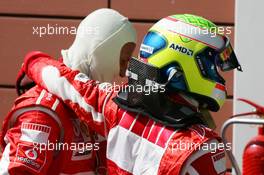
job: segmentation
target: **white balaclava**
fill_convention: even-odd
[[[71,47],[67,50],[63,50],[61,51],[63,59],[65,65],[75,70],[78,70],[83,73],[89,76],[89,78],[103,82],[112,82],[115,77],[118,77],[120,68],[119,69],[120,53],[122,48],[126,43],[131,42],[136,43],[136,32],[134,28],[127,18],[123,16],[116,11],[111,9],[100,9],[93,12],[86,17],[80,24],[78,28],[76,37],[74,42]]]

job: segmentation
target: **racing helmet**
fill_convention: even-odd
[[[160,69],[164,79],[170,79],[167,86],[169,91],[174,92],[180,91],[189,94],[199,102],[200,107],[208,109],[212,111],[218,111],[223,104],[226,98],[226,90],[224,78],[219,74],[219,70],[224,71],[228,71],[235,69],[242,70],[231,45],[228,37],[222,34],[217,26],[210,21],[202,17],[189,14],[181,14],[166,17],[160,20],[150,28],[147,34],[146,34],[140,47],[139,58],[141,60]]]

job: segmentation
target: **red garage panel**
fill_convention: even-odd
[[[0,74],[5,76],[0,76],[0,85],[14,85],[15,80],[16,76],[24,57],[27,52],[35,50],[39,50],[47,53],[56,58],[60,55],[60,50],[63,48],[68,48],[72,42],[75,36],[73,30],[69,30],[77,26],[80,20],[61,20],[47,19],[25,18],[18,18],[0,17],[1,28],[0,29],[0,43],[2,43],[0,49],[0,57],[2,61],[0,65]],[[58,28],[61,26],[69,31],[61,29]],[[40,27],[44,27],[47,29],[40,29]],[[46,32],[46,34],[41,34],[40,32]],[[48,31],[48,27],[50,27],[49,31]],[[55,31],[57,26],[57,32]],[[49,32],[50,34],[47,34]]]
[[[220,134],[220,131],[221,127],[225,121],[229,119],[229,118],[233,113],[233,100],[227,100],[222,108],[219,112],[215,113],[212,112],[213,118],[217,126],[217,127],[215,131],[219,134]],[[227,131],[227,138],[228,142],[232,144],[232,127],[229,127]],[[227,167],[230,168],[231,166],[231,164],[229,160],[227,158]]]
[[[0,76],[0,85],[14,85],[16,76],[24,57],[27,52],[34,50],[39,50],[47,53],[54,57],[60,56],[60,50],[63,48],[68,48],[71,44],[75,36],[69,30],[68,35],[66,29],[64,32],[58,28],[63,27],[67,27],[67,29],[78,26],[80,20],[67,20],[49,19],[27,18],[0,17],[0,23],[3,25],[0,29],[0,42],[9,44],[3,44],[0,48],[0,57],[4,60],[4,64],[0,64],[0,73],[6,76]],[[152,26],[152,24],[146,24],[136,23],[135,26],[138,32],[138,43],[140,43],[148,28]],[[48,27],[51,29],[48,32]],[[54,33],[52,36],[52,32]],[[138,52],[138,48],[136,52]],[[135,56],[138,54],[134,54]]]
[[[233,96],[233,87],[234,77],[234,73],[233,71],[229,71],[227,72],[220,72],[221,76],[226,80],[225,85],[226,83],[227,92],[228,96]]]
[[[111,0],[111,7],[119,11],[123,14],[128,16],[129,18],[136,19],[159,19],[168,15],[184,13],[189,13],[199,15],[212,20],[216,22],[227,23],[234,23],[234,0],[225,0],[217,1],[205,0],[201,1],[193,0],[154,0],[156,1],[150,0],[143,0],[139,1],[131,0]]]
[[[13,14],[18,14],[37,15],[41,15],[62,16],[85,16],[91,12],[99,8],[106,8],[107,6],[107,0],[44,0],[46,1],[40,0],[11,0],[13,1],[7,0],[1,0],[0,3],[0,13]]]
[[[13,105],[13,103],[14,101],[17,96],[15,90],[16,89],[10,89],[0,88],[0,129],[2,125],[2,122],[4,118],[7,114]]]
[[[220,133],[220,130],[222,125],[233,113],[233,100],[226,100],[225,104],[224,105],[220,110],[219,112],[212,112],[213,117],[215,122],[216,122],[217,126],[216,131],[218,133]],[[232,134],[232,130],[230,130],[232,129],[228,130],[228,140],[231,141],[232,137],[231,139]]]
[[[228,36],[230,38],[232,46],[234,46],[234,30],[235,32],[234,27],[230,26],[219,26],[221,27],[221,31],[222,29],[226,36]]]

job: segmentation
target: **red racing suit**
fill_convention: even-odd
[[[176,130],[173,128],[167,127],[155,122],[147,116],[143,116],[139,114],[126,111],[115,104],[112,99],[115,97],[117,92],[106,83],[99,83],[90,79],[83,74],[77,71],[73,71],[62,64],[52,59],[48,55],[40,54],[31,58],[27,58],[24,63],[24,69],[27,75],[38,84],[45,88],[50,92],[61,98],[70,108],[72,108],[79,118],[84,121],[96,131],[107,138],[107,166],[109,174],[128,175],[132,174],[139,175],[180,175],[220,175],[225,174],[225,154],[223,150],[223,145],[221,145],[221,140],[212,130],[201,125],[194,125],[186,129]]]
[[[99,141],[94,132],[88,129],[87,125],[80,121],[72,110],[65,106],[62,101],[39,86],[35,86],[20,97],[16,99],[15,104],[11,111],[5,119],[3,125],[1,136],[1,144],[3,152],[0,162],[0,175],[11,175],[38,174],[42,175],[49,174],[73,174],[92,175],[99,171],[99,174],[105,174],[106,169],[103,165],[105,159],[105,151],[106,141],[103,139]]]

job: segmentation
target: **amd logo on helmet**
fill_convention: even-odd
[[[191,57],[192,55],[193,57],[193,50],[189,49],[174,43],[172,43],[169,48],[174,49],[174,50],[182,53],[187,55]]]

